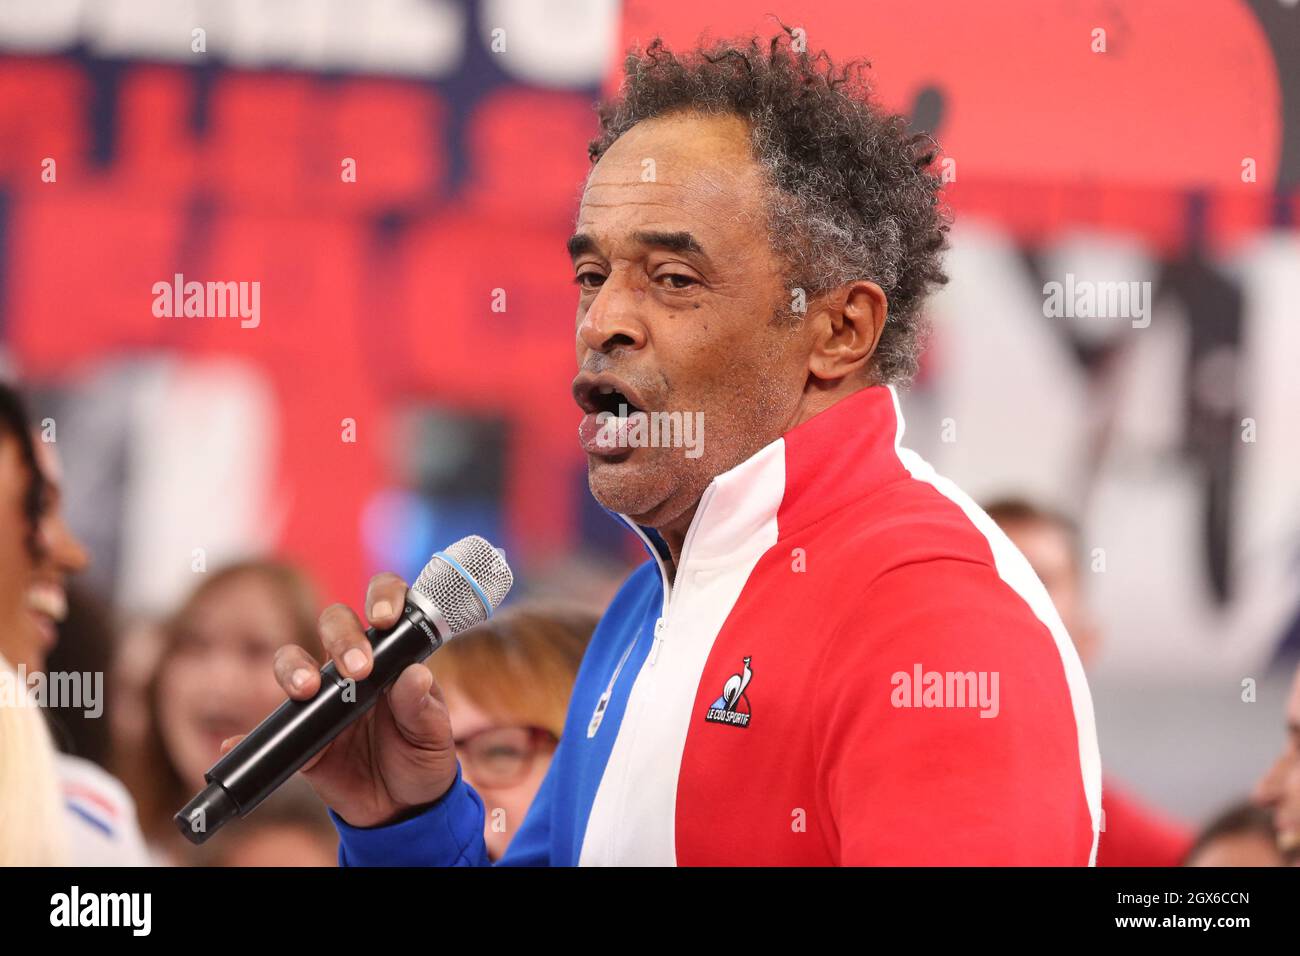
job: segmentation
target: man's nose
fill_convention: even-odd
[[[633,287],[627,281],[611,275],[603,283],[581,319],[578,329],[578,338],[581,345],[593,351],[607,353],[619,348],[641,349],[646,343],[646,328],[639,313],[639,304],[644,300],[644,292]]]

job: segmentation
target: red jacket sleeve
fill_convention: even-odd
[[[1097,859],[1097,866],[1148,866],[1171,867],[1181,865],[1193,845],[1193,835],[1185,826],[1115,785],[1111,777],[1107,776],[1103,802],[1104,814]]]
[[[867,588],[861,618],[841,623],[820,663],[817,717],[823,732],[817,760],[821,790],[837,832],[842,865],[1088,865],[1096,832],[1085,794],[1079,734],[1064,660],[1050,629],[991,566],[972,561],[940,558],[891,569]],[[1073,692],[1088,694],[1084,683]]]

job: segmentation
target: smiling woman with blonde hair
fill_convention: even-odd
[[[4,658],[0,656],[0,866],[41,866],[60,865],[66,862],[65,816],[55,766],[53,744],[40,709],[30,698],[25,684]]]
[[[41,712],[31,700],[25,683],[4,654],[0,654],[0,865],[53,865],[63,862],[66,845],[64,810],[56,772],[53,744]],[[16,660],[26,666],[22,653],[34,643],[36,626],[27,609],[27,593],[37,550],[36,528],[44,503],[44,485],[27,428],[27,416],[18,393],[0,382],[0,646],[17,648]]]

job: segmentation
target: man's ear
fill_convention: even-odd
[[[809,358],[809,371],[814,377],[827,382],[834,382],[860,373],[868,364],[876,349],[887,319],[888,303],[884,291],[874,282],[858,280],[826,294],[816,317],[815,336]]]

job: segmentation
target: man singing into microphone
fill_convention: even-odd
[[[1089,688],[1067,632],[1025,559],[969,498],[905,447],[896,389],[916,371],[925,295],[941,281],[946,229],[930,154],[899,118],[870,103],[859,74],[793,48],[784,34],[778,41],[725,44],[679,56],[656,43],[630,57],[621,96],[600,108],[600,129],[569,250],[577,289],[575,394],[593,496],[640,537],[651,559],[634,572],[608,608],[583,661],[553,764],[525,821],[503,821],[515,834],[502,863],[528,865],[1000,865],[1090,865],[1100,822],[1100,767]],[[344,865],[484,865],[484,803],[461,776],[443,699],[425,666],[408,667],[385,699],[303,771],[335,814]],[[321,615],[321,637],[343,674],[361,679],[372,666],[361,620],[338,604]],[[298,700],[317,692],[318,664],[291,646],[277,656],[277,679]],[[371,580],[366,615],[380,629],[394,625],[406,586],[391,573]],[[706,425],[701,441],[686,449],[650,439],[674,413]]]

